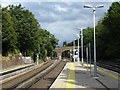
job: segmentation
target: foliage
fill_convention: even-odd
[[[17,50],[17,45],[16,47],[17,41],[17,35],[14,28],[14,23],[12,22],[12,18],[7,9],[8,8],[6,8],[2,10],[2,45],[3,43],[2,47],[3,51],[2,50],[3,55],[7,53],[10,53],[15,51],[16,48]]]
[[[67,42],[65,40],[63,43],[63,46],[66,46],[67,44]]]
[[[2,10],[0,8],[0,39],[1,41],[2,33]]]
[[[2,45],[3,50],[2,54],[5,55],[9,54],[10,53],[16,53],[21,52],[25,57],[25,55],[34,57],[36,59],[34,56],[36,56],[36,53],[40,53],[40,56],[45,60],[46,60],[46,56],[51,56],[52,58],[52,53],[55,47],[58,43],[58,40],[54,37],[55,36],[46,30],[42,29],[41,29],[39,24],[37,20],[35,18],[33,14],[29,10],[25,10],[25,8],[20,5],[16,6],[12,5],[10,5],[2,9],[2,16],[3,14],[2,21],[2,39],[3,45]]]
[[[70,42],[69,44],[68,42],[66,46],[73,46],[73,42]]]
[[[108,10],[107,14],[106,15],[103,19],[102,23],[103,27],[103,31],[101,32],[100,33],[101,37],[102,35],[101,39],[102,37],[101,42],[102,44],[106,46],[104,46],[105,49],[103,50],[106,56],[104,57],[109,58],[120,58],[120,36],[119,38],[120,32],[120,4],[119,2],[116,2],[112,3],[112,4]]]

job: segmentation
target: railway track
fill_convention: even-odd
[[[114,71],[120,73],[120,67],[119,63],[107,62],[97,62],[97,65],[104,68]]]
[[[2,82],[2,86],[3,90],[6,89],[10,90],[9,89],[24,88],[29,88],[33,86],[34,84],[35,86],[35,83],[42,79],[44,77],[51,72],[54,71],[55,68],[59,66],[59,67],[63,68],[65,64],[65,61],[64,64],[60,64],[64,62],[63,61],[53,60],[52,60],[48,62],[39,67],[29,71],[21,74],[21,75],[16,76],[10,79],[4,80]],[[58,74],[60,72],[58,69],[56,72],[52,72],[55,73],[58,71]],[[43,84],[42,84],[43,86],[45,85]],[[52,76],[54,76],[53,74]],[[57,75],[56,76],[57,78]]]
[[[0,80],[3,80],[12,76],[14,76],[24,72],[32,69],[35,68],[36,65],[34,64],[30,64],[32,65],[28,65],[21,67],[9,70],[8,70],[1,72],[0,73]]]
[[[40,88],[38,89],[42,88],[49,89],[49,88],[54,81],[57,77],[58,75],[65,65],[67,61],[60,61],[56,60],[52,60],[48,62],[39,67],[34,69],[27,72],[22,73],[21,75],[15,76],[13,78],[9,79],[3,80],[2,85],[3,90],[6,89],[13,89],[24,88],[30,90],[28,89],[36,88]],[[119,71],[120,67],[118,64],[108,63],[110,64],[103,62],[102,63],[100,62],[96,63],[98,64],[98,66],[109,69],[116,72],[120,73]]]
[[[48,90],[55,80],[64,67],[66,65],[66,61],[63,61],[58,64],[60,65],[58,65],[52,70],[41,79],[37,82],[34,84],[30,86],[28,90],[30,89],[31,90],[33,88],[37,88],[41,89],[45,88],[43,89]]]
[[[40,67],[34,69],[24,73],[18,75],[18,76],[10,78],[12,79],[3,80],[2,84],[2,88],[7,88],[5,89],[9,88],[7,89],[12,88],[17,88],[15,87],[20,86],[18,85],[28,80],[33,77],[39,73],[43,71],[47,68],[54,63],[54,61],[50,61],[46,63]]]
[[[118,62],[114,63],[114,62],[103,61],[97,61],[97,66],[102,67],[115,72],[120,73],[120,62],[116,63]],[[94,64],[94,62],[91,62],[91,64]],[[85,62],[87,63],[86,60]]]

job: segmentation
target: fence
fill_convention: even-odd
[[[12,66],[26,64],[33,63],[33,61],[31,57],[23,57],[22,55],[18,54],[9,56],[6,57],[2,57],[2,69],[7,68]]]

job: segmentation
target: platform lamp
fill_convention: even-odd
[[[97,77],[97,70],[96,57],[96,45],[95,32],[95,18],[96,8],[101,8],[105,6],[101,5],[93,6],[91,5],[84,5],[84,8],[92,8],[93,10],[93,17],[94,29],[94,77]]]
[[[79,57],[79,40],[80,36],[81,35],[77,34],[78,38],[78,62],[80,62]]]
[[[83,28],[79,28],[81,29],[77,28],[77,29],[81,31],[80,32],[81,44],[81,56],[82,66],[82,68],[84,63],[83,56]]]

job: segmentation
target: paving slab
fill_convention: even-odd
[[[120,74],[116,72],[110,70],[97,66],[97,74],[99,78],[96,79],[97,81],[101,83],[101,84],[107,88],[114,89],[120,89]],[[91,75],[95,74],[94,73],[94,65],[92,65],[92,69],[90,70],[92,70]],[[83,64],[86,66],[87,66],[87,64]],[[89,65],[88,64],[88,66],[89,66]]]
[[[118,81],[119,77],[117,76],[120,75],[116,73],[99,67],[98,74],[97,73],[98,77],[97,78],[93,77],[93,67],[91,73],[90,70],[84,66],[83,68],[82,65],[80,63],[76,62],[70,62],[66,64],[66,65],[57,78],[53,84],[51,85],[50,90],[53,90],[57,88],[57,89],[61,88],[67,90],[65,89],[69,89],[72,88],[76,90],[79,89],[90,89],[88,90],[92,89],[90,90],[102,89],[107,90],[114,89],[119,90],[119,79]],[[114,78],[116,77],[118,77],[118,78]],[[115,77],[114,76],[115,74]]]

